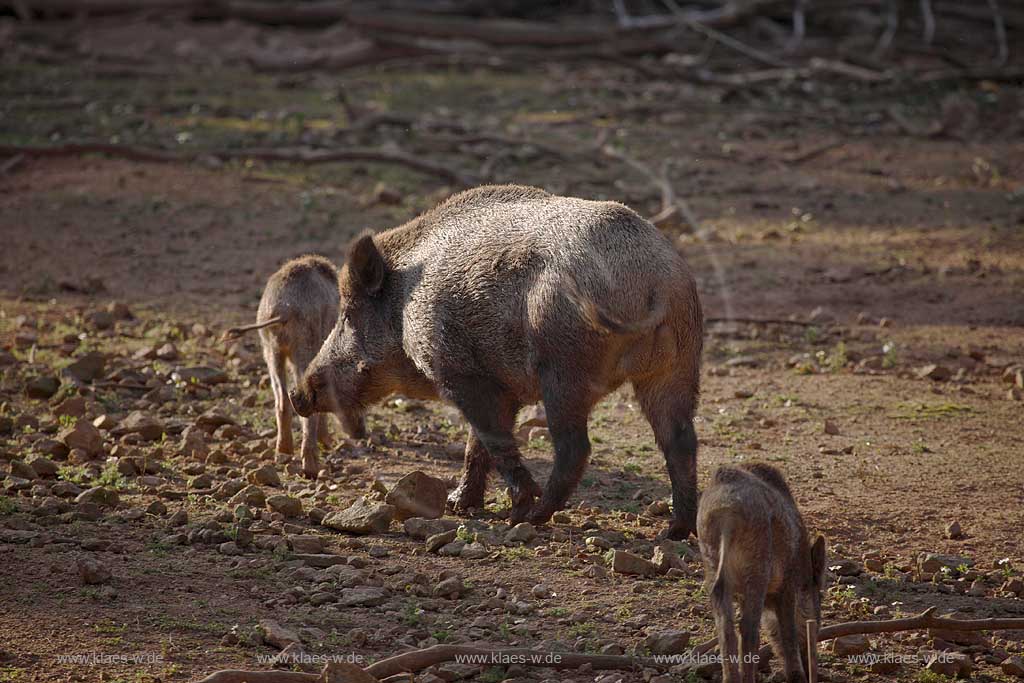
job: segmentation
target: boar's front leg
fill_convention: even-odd
[[[448,495],[448,501],[453,510],[459,512],[465,512],[471,509],[478,509],[483,507],[487,478],[492,465],[491,458],[483,443],[472,428],[467,441],[465,453],[464,469],[459,485]]]
[[[474,433],[488,453],[491,461],[508,485],[512,502],[510,519],[514,524],[523,521],[532,508],[535,500],[541,491],[527,468],[523,465],[513,431],[515,416],[520,406],[514,397],[506,390],[489,379],[473,376],[446,382],[447,394],[467,419]],[[477,502],[474,486],[479,486],[475,480],[480,477],[479,472],[486,463],[478,458],[467,458],[466,469],[463,474],[463,482],[470,484],[467,490],[467,502]],[[466,456],[474,455],[469,448]]]

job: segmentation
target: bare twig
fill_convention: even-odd
[[[806,32],[806,8],[807,0],[794,0],[792,23],[792,34],[787,49],[794,52],[802,43]]]
[[[1024,630],[1024,618],[988,618],[968,620],[934,616],[937,607],[933,606],[919,614],[904,618],[876,621],[862,621],[842,623],[822,628],[819,632],[818,642],[848,635],[886,633],[912,630],[935,629],[950,631],[1013,630]]]
[[[0,176],[3,176],[13,172],[19,166],[25,161],[25,155],[18,153],[1,163],[0,164]]]
[[[988,0],[988,4],[992,14],[998,50],[995,62],[997,66],[1002,66],[1008,61],[1009,53],[1005,24],[998,0]]]
[[[604,145],[599,149],[602,155],[621,161],[649,179],[659,190],[661,198],[661,204],[658,212],[648,220],[659,226],[671,221],[680,215],[688,225],[692,232],[699,232],[700,226],[695,216],[685,201],[677,197],[668,176],[668,160],[662,165],[660,172],[656,172],[646,165],[609,145]]]
[[[931,0],[920,0],[920,6],[923,24],[923,40],[928,46],[933,42],[935,31],[935,18],[931,2]]]
[[[688,16],[680,6],[673,0],[662,0],[681,24],[705,36],[758,62],[775,67],[783,67],[787,66],[785,61],[749,46],[730,36],[705,25]]]
[[[805,327],[819,327],[827,325],[828,323],[772,318],[727,317],[708,317],[704,319],[706,323],[735,323],[761,325],[785,325]]]
[[[899,13],[898,0],[886,0],[886,27],[879,39],[876,45],[874,52],[875,58],[880,57],[887,52],[899,28]]]
[[[924,128],[913,123],[905,116],[897,105],[892,105],[886,110],[891,119],[907,134],[914,137],[929,138],[936,137],[942,134],[945,129],[941,121],[935,121],[929,126]]]
[[[830,150],[843,145],[845,141],[839,140],[832,140],[809,148],[803,151],[789,155],[783,158],[783,161],[788,164],[800,164],[818,156]]]
[[[818,631],[818,622],[813,619],[806,620],[807,644],[808,674],[808,683],[818,683],[818,659],[817,655]]]

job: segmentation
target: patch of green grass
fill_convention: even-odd
[[[28,680],[27,676],[28,674],[27,669],[16,667],[0,667],[0,682],[7,683],[11,683]]]
[[[597,632],[597,626],[592,622],[586,621],[571,625],[567,632],[574,637],[589,637],[593,635]]]
[[[951,680],[951,679],[943,675],[925,669],[918,672],[916,680],[920,683],[944,683]]]
[[[15,501],[9,497],[3,496],[0,499],[0,515],[8,515],[14,513],[17,508]]]
[[[450,630],[446,629],[440,629],[435,631],[431,635],[440,643],[446,643],[451,642],[454,638],[454,634]]]
[[[951,403],[938,403],[934,404],[916,403],[900,403],[897,407],[898,411],[890,417],[897,419],[917,420],[926,419],[941,419],[952,418],[972,413],[973,409],[967,405]]]

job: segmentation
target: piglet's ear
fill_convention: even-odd
[[[816,539],[811,549],[811,561],[813,576],[818,586],[823,585],[826,568],[826,541],[824,537],[819,535]]]
[[[386,270],[386,265],[372,237],[372,233],[367,232],[358,237],[350,246],[347,261],[348,268],[354,284],[361,291],[371,296],[376,295],[382,288]]]

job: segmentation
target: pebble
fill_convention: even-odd
[[[95,558],[87,557],[78,557],[76,563],[78,572],[83,584],[90,585],[102,584],[108,582],[112,577],[111,571],[101,562]]]
[[[533,525],[527,522],[521,522],[513,527],[505,534],[505,543],[528,543],[537,537],[537,532]]]
[[[945,528],[945,534],[948,539],[959,539],[964,536],[961,526],[958,521],[951,521]]]
[[[641,557],[627,551],[619,550],[614,550],[612,558],[612,571],[616,573],[631,575],[648,576],[654,576],[659,573],[659,569],[656,565]]]
[[[650,649],[652,653],[659,655],[674,655],[683,654],[686,650],[690,640],[691,635],[688,631],[674,630],[669,631],[653,633],[646,638],[645,642],[645,646]]]
[[[301,517],[303,514],[303,508],[302,503],[298,498],[282,494],[277,494],[266,497],[266,505],[272,510],[282,514],[286,517]]]

